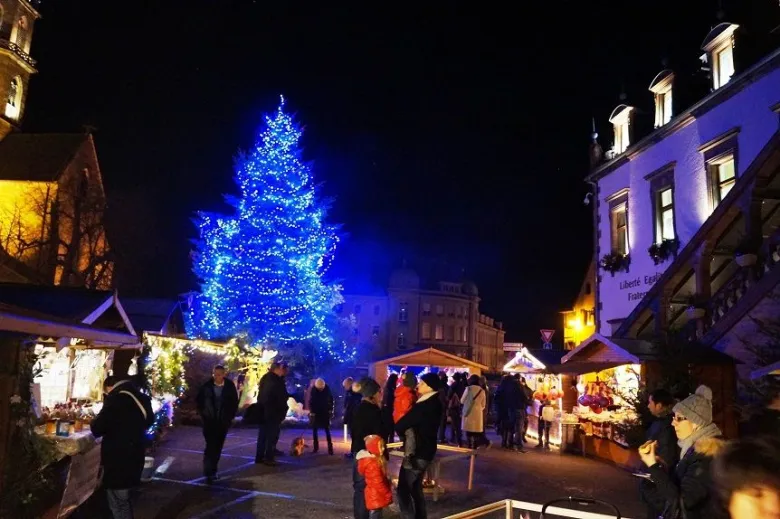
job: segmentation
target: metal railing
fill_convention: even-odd
[[[4,48],[9,50],[18,56],[24,61],[30,65],[34,67],[36,65],[36,61],[28,54],[17,44],[6,39],[0,39],[0,47]]]
[[[581,519],[630,519],[620,515],[618,510],[610,504],[587,498],[576,498],[571,497],[554,501],[545,505],[541,504],[509,499],[485,505],[453,515],[447,516],[442,519],[468,519],[477,518],[503,511],[506,519],[541,517],[545,518],[558,517]],[[550,504],[564,501],[586,505],[601,505],[613,508],[617,515],[609,515],[552,506]],[[544,514],[531,516],[530,513]]]

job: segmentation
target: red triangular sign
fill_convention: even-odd
[[[550,330],[542,329],[541,331],[540,329],[542,340],[546,343],[550,343],[550,341],[555,332],[555,330]]]

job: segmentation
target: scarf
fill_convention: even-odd
[[[720,430],[715,423],[709,423],[709,424],[698,429],[689,436],[683,440],[678,440],[678,445],[681,450],[680,459],[682,460],[688,452],[699,439],[711,438],[719,436],[722,434]]]

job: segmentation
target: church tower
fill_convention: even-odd
[[[32,40],[33,24],[40,16],[34,6],[38,2],[27,0],[0,0],[0,141],[11,131],[17,130],[23,117],[30,76],[36,72],[35,63],[29,53]]]

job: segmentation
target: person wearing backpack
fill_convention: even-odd
[[[102,481],[114,519],[132,519],[133,515],[130,497],[131,490],[139,485],[145,461],[146,441],[146,431],[153,424],[154,416],[150,399],[128,380],[109,375],[104,382],[105,397],[102,409],[92,422],[90,427],[93,435],[97,438],[103,438],[101,445],[101,462],[103,469]]]

